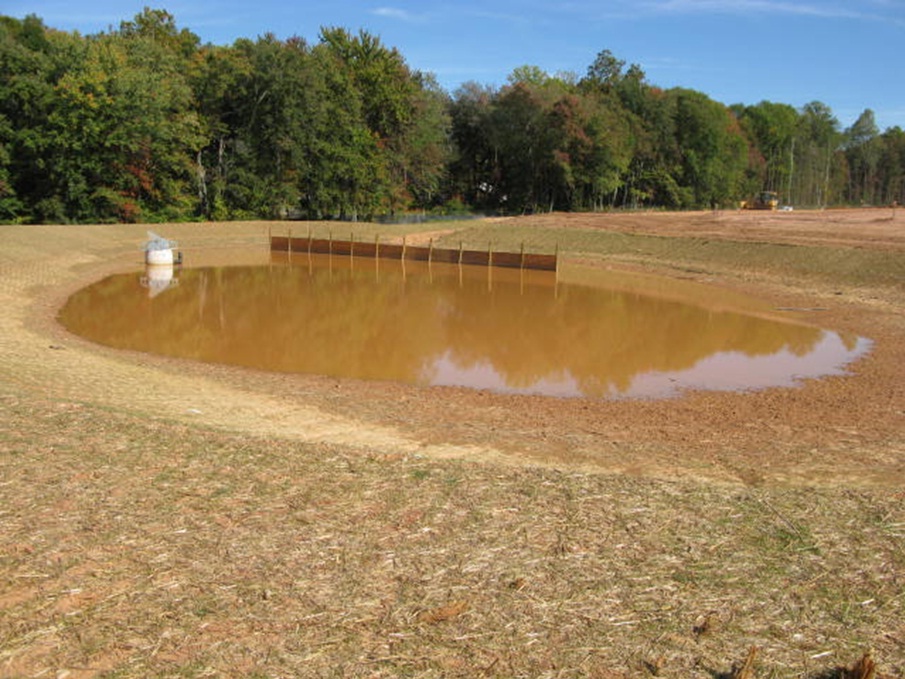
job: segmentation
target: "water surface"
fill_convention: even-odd
[[[803,379],[842,373],[846,365],[869,349],[870,341],[787,320],[761,306],[710,288],[673,281],[575,269],[569,274],[475,267],[322,256],[287,258],[276,255],[270,265],[191,268],[114,275],[74,294],[60,312],[60,321],[75,333],[108,346],[263,370],[406,382],[421,385],[453,385],[515,393],[591,398],[670,397],[685,389],[743,390],[796,385]]]

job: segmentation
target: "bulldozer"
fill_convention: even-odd
[[[778,193],[771,191],[762,191],[754,197],[740,202],[740,209],[763,210],[776,210],[779,204]]]

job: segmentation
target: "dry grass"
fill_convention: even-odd
[[[131,227],[6,230],[0,266],[0,677],[646,677],[860,679],[905,678],[905,493],[888,479],[902,467],[900,390],[879,395],[821,432],[810,420],[751,422],[727,438],[709,431],[706,443],[691,422],[745,421],[745,403],[760,403],[751,413],[773,413],[786,404],[843,403],[850,387],[838,384],[803,390],[795,398],[696,399],[662,408],[646,403],[651,418],[631,420],[632,405],[552,404],[548,401],[413,395],[410,390],[305,380],[291,382],[174,365],[84,346],[51,327],[60,292],[115,266],[142,230]],[[508,464],[450,440],[446,420],[422,439],[423,421],[452,403],[468,409],[471,439],[492,449],[497,429],[524,429],[525,450],[548,436],[567,451],[625,458],[625,468],[641,469],[645,455],[656,456],[660,470],[697,469],[698,475],[588,473],[587,469]],[[675,239],[660,252],[630,253],[656,242],[650,235],[597,235],[582,246],[587,254],[679,267],[732,270],[732,257],[695,238]],[[861,298],[896,299],[902,282],[881,271],[849,274],[834,254],[825,272],[807,273],[810,247],[773,246],[795,252],[795,277],[865,287]],[[266,225],[163,228],[195,249],[263,242]],[[723,460],[764,468],[751,485],[718,482],[725,475],[706,473]],[[786,464],[822,472],[809,485],[770,483],[769,466]],[[877,314],[884,338],[901,338],[902,310],[889,302]],[[838,474],[868,460],[883,467],[846,483]],[[858,430],[885,417],[887,426],[873,439]],[[763,277],[777,270],[766,260],[745,270]],[[841,317],[857,329],[864,317],[845,310]],[[752,437],[762,428],[776,440],[762,446]],[[488,226],[468,224],[478,242]],[[879,366],[899,366],[893,349]],[[586,229],[575,228],[569,238],[590,238]],[[538,231],[537,243],[562,236]],[[867,369],[862,379],[888,384]]]
[[[895,287],[901,296],[905,291],[901,250],[857,247],[833,247],[817,242],[793,243],[750,240],[742,230],[717,237],[692,233],[682,238],[654,233],[635,233],[617,230],[621,224],[616,219],[613,230],[604,231],[584,228],[551,229],[545,221],[531,222],[476,223],[437,241],[443,247],[457,246],[461,240],[466,248],[486,248],[491,241],[499,249],[518,252],[522,242],[529,243],[533,251],[551,253],[557,249],[575,256],[592,256],[623,263],[668,263],[674,268],[700,273],[755,270],[785,277],[796,277],[806,280],[831,280],[837,285],[883,285]]]
[[[3,507],[0,516],[0,676],[32,676],[55,671],[59,676],[566,677],[830,677],[835,665],[849,665],[871,647],[885,677],[905,673],[905,510],[902,492],[717,487],[395,456],[226,434],[162,421],[147,421],[73,402],[36,401],[5,394],[0,444]],[[752,645],[761,649],[742,674],[730,674]]]

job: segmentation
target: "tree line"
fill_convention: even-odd
[[[368,32],[323,27],[316,43],[267,35],[226,46],[205,45],[164,10],[147,9],[117,28],[89,36],[49,29],[37,15],[20,19],[0,15],[0,223],[67,223],[275,218],[364,219],[410,212],[593,210],[650,207],[677,209],[729,207],[761,190],[777,191],[785,204],[807,207],[905,202],[905,132],[896,126],[881,133],[869,108],[844,131],[828,106],[815,101],[799,109],[776,102],[727,106],[696,90],[653,86],[639,66],[627,64],[604,49],[583,74],[548,74],[534,65],[516,68],[502,87],[469,83],[447,94],[430,75],[410,68],[401,54]]]

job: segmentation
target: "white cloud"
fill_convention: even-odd
[[[371,13],[376,16],[413,23],[420,21],[421,17],[403,9],[391,7],[381,7],[372,11]]]
[[[792,15],[834,19],[851,19],[878,20],[883,18],[876,13],[885,9],[895,9],[895,5],[881,2],[874,3],[874,12],[864,11],[847,7],[842,3],[791,2],[783,0],[652,0],[641,5],[649,12],[666,13],[702,13],[747,14],[756,13],[762,15]],[[886,17],[895,21],[902,17]]]

